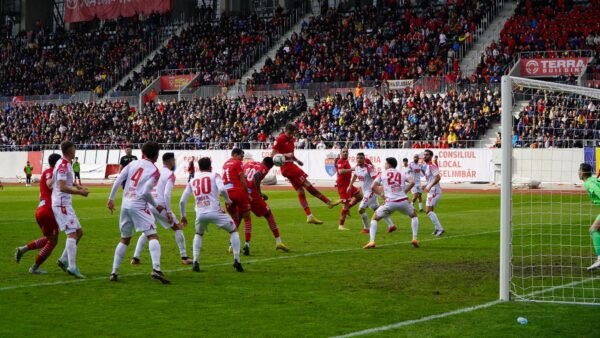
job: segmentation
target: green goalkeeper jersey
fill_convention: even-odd
[[[592,176],[587,179],[584,183],[584,187],[585,189],[588,193],[591,200],[592,204],[596,205],[600,205],[600,182],[596,178]]]

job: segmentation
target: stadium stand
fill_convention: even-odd
[[[573,2],[564,0],[538,1],[527,0],[520,3],[513,16],[506,23],[501,32],[499,41],[494,41],[486,50],[485,54],[482,54],[474,75],[476,77],[480,77],[487,82],[499,82],[501,76],[511,64],[517,53],[530,52],[544,52],[543,57],[565,57],[574,56],[583,51],[590,50],[597,55],[600,53],[600,4],[594,0],[585,5],[574,5]],[[566,74],[562,82],[575,82],[568,78],[572,74]]]
[[[303,25],[301,35],[295,34],[279,49],[274,59],[267,59],[260,72],[255,72],[247,84],[252,85],[287,83],[301,83],[366,80],[413,79],[426,75],[441,75],[448,71],[455,71],[458,66],[458,51],[463,43],[472,41],[477,25],[493,4],[492,1],[463,0],[439,4],[432,2],[423,2],[415,7],[399,6],[396,1],[383,2],[383,8],[366,6],[349,11],[331,10]]]
[[[172,30],[172,21],[163,15],[153,14],[142,20],[137,16],[99,22],[84,23],[73,26],[69,31],[59,27],[53,33],[40,25],[34,30],[21,32],[15,36],[10,36],[11,26],[0,28],[0,96],[22,96],[26,95],[69,94],[80,91],[93,91],[100,96],[130,70],[161,42],[164,34],[169,35]]]
[[[172,143],[174,148],[187,147],[187,149],[229,149],[233,144],[245,148],[250,148],[250,142],[269,141],[272,133],[280,128],[290,116],[297,116],[302,110],[306,110],[306,101],[303,95],[291,95],[276,97],[242,97],[234,99],[221,98],[185,100],[161,103],[149,102],[141,114],[124,102],[73,103],[61,105],[48,104],[40,105],[24,105],[3,109],[0,118],[0,138],[4,151],[19,148],[26,150],[42,149],[44,145],[57,144],[67,139],[77,144],[83,149],[90,149],[141,143],[149,139],[155,140],[160,143]]]

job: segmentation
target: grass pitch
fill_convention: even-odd
[[[74,197],[74,206],[84,229],[84,236],[78,247],[78,267],[89,279],[80,282],[60,271],[55,263],[64,247],[64,234],[60,235],[59,245],[43,267],[50,272],[45,276],[30,275],[27,270],[35,258],[35,252],[27,253],[19,265],[14,262],[13,249],[41,235],[34,218],[39,189],[8,186],[0,194],[0,227],[3,233],[0,258],[0,337],[53,336],[164,336],[325,337],[345,334],[470,307],[496,300],[498,295],[499,215],[499,195],[487,194],[445,193],[437,213],[447,232],[441,239],[431,236],[433,225],[424,214],[419,214],[421,249],[411,248],[410,221],[400,214],[393,217],[400,230],[388,235],[382,221],[375,250],[362,250],[369,235],[358,234],[361,223],[355,208],[346,224],[352,231],[337,231],[339,209],[329,210],[319,200],[310,200],[315,215],[325,221],[325,225],[308,225],[293,191],[268,191],[270,205],[278,222],[283,240],[291,249],[290,253],[275,252],[273,239],[264,219],[253,218],[254,229],[250,257],[241,256],[246,273],[236,273],[231,265],[232,257],[226,252],[229,235],[213,226],[204,237],[201,259],[201,273],[193,273],[190,266],[181,266],[172,230],[159,229],[162,252],[162,269],[173,284],[165,285],[150,279],[150,260],[147,248],[142,257],[142,265],[132,267],[129,263],[134,247],[133,239],[121,269],[119,283],[108,282],[115,247],[119,239],[118,214],[110,215],[105,206],[109,188],[92,188],[89,198]],[[408,336],[567,337],[600,337],[600,307],[588,306],[510,302],[471,312],[373,333],[372,336]],[[194,231],[191,225],[185,231],[189,255]],[[516,321],[517,316],[528,317],[529,325],[519,325]],[[183,189],[177,188],[173,200],[175,208]],[[193,219],[193,208],[189,204],[188,218]]]

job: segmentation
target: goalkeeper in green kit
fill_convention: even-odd
[[[584,188],[588,193],[593,204],[600,207],[600,182],[592,174],[592,168],[590,164],[581,163],[579,171],[579,177],[584,183]],[[590,233],[597,256],[597,260],[592,265],[587,268],[588,271],[592,271],[600,268],[600,215],[598,215],[590,228]]]

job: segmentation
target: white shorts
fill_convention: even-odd
[[[426,202],[426,207],[436,207],[440,199],[441,199],[442,195],[441,191],[430,191],[429,193],[428,191]]]
[[[174,225],[179,223],[179,222],[175,214],[171,211],[169,211],[170,214],[173,221],[171,222],[170,223],[167,217],[167,211],[163,209],[163,211],[159,213],[155,207],[151,206],[149,206],[149,208],[156,221],[160,223],[163,227],[163,228],[168,229],[172,228]]]
[[[415,183],[415,185],[411,188],[411,192],[412,194],[416,194],[417,193],[422,194],[422,187],[420,183]]]
[[[373,210],[377,210],[379,207],[378,197],[376,194],[372,194],[370,198],[369,198],[366,193],[359,206],[359,209],[364,210],[368,209],[366,208],[370,208]]]
[[[395,212],[400,212],[408,216],[414,214],[414,208],[408,201],[408,199],[401,202],[386,202],[376,210],[376,215],[379,217],[385,217],[389,216]]]
[[[134,228],[136,232],[143,232],[147,236],[149,236],[157,233],[154,218],[151,213],[149,209],[144,210],[138,209],[123,209],[122,207],[120,214],[120,229],[122,238],[129,238],[133,236]]]
[[[79,229],[81,229],[81,226],[72,206],[51,206],[57,223],[61,232],[62,231],[67,235],[75,232]]]
[[[236,230],[236,227],[230,215],[224,212],[212,212],[208,213],[198,213],[196,217],[195,224],[196,233],[202,236],[210,223],[214,224],[218,227],[229,232],[230,233]]]

